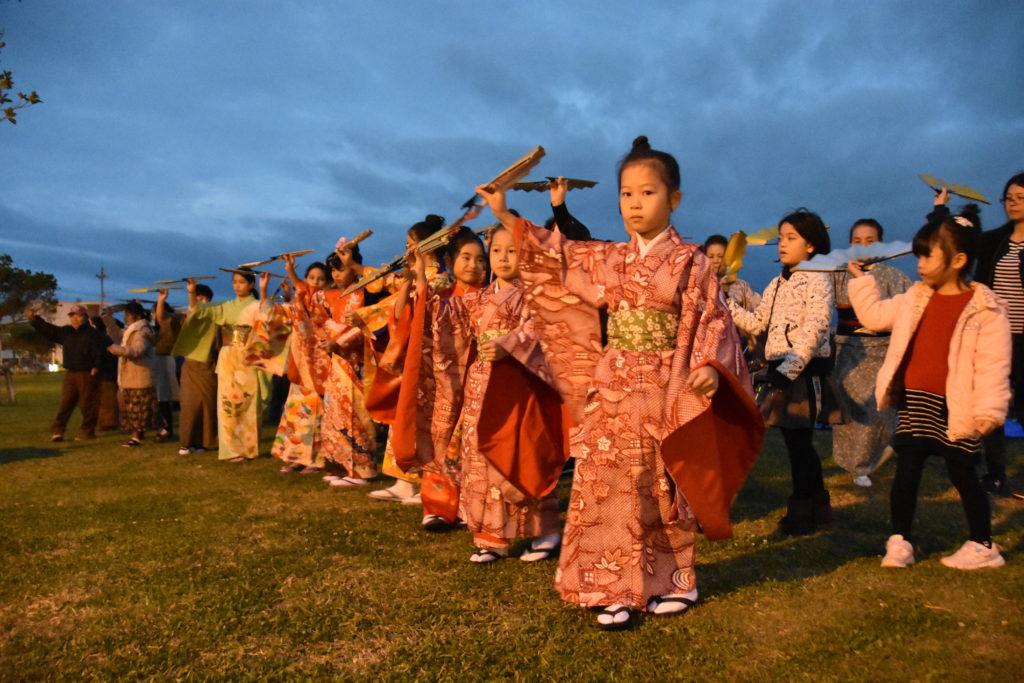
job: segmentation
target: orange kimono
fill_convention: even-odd
[[[344,469],[349,477],[371,478],[378,474],[374,453],[376,441],[376,428],[366,407],[363,377],[375,367],[375,359],[370,341],[360,329],[350,326],[346,321],[347,314],[361,308],[364,294],[359,290],[344,298],[340,289],[318,291],[314,296],[311,315],[318,337],[338,344],[340,352],[330,356],[330,368],[324,384],[323,413],[321,423],[322,449],[325,459]]]
[[[433,514],[454,523],[458,518],[461,429],[459,425],[472,336],[472,326],[462,298],[467,292],[459,283],[445,290],[430,289],[416,298],[393,428],[392,445],[396,463],[404,471],[419,471],[422,479],[421,497],[425,514]]]

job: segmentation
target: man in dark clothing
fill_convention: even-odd
[[[25,313],[34,328],[52,342],[62,345],[65,373],[61,401],[51,431],[51,441],[62,441],[68,420],[77,404],[82,414],[81,434],[75,440],[85,440],[95,438],[98,410],[99,367],[103,351],[101,338],[97,332],[88,322],[87,310],[82,306],[74,305],[69,312],[70,325],[56,326],[42,319],[31,308]]]
[[[118,387],[117,385],[118,358],[109,352],[108,347],[115,343],[107,334],[105,324],[100,316],[94,316],[90,320],[93,327],[97,332],[100,338],[102,351],[99,364],[97,405],[98,409],[97,429],[101,431],[116,430],[119,425]]]

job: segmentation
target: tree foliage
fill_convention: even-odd
[[[25,353],[41,356],[48,355],[53,346],[52,342],[37,331],[29,323],[17,323],[7,327],[3,346],[20,353]]]
[[[10,70],[0,70],[0,118],[0,122],[8,121],[12,124],[17,124],[17,111],[24,108],[43,102],[36,91],[25,93],[20,91],[16,92],[16,99],[12,99],[11,95],[14,87],[14,81]],[[7,44],[2,40],[4,32],[0,31],[0,52]]]
[[[0,254],[0,320],[18,314],[34,301],[40,301],[52,306],[56,304],[57,281],[55,275],[15,267],[11,256],[7,254]]]

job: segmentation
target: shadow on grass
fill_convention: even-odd
[[[0,464],[4,464],[22,461],[33,460],[55,457],[62,455],[64,451],[54,448],[23,447],[21,448],[6,448],[0,449]]]

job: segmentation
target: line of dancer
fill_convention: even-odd
[[[363,265],[358,239],[341,239],[325,260],[314,262],[299,277],[294,254],[283,254],[285,300],[270,295],[271,276],[248,267],[231,268],[235,298],[215,303],[210,288],[185,277],[190,309],[175,313],[161,289],[154,312],[161,334],[154,337],[138,304],[128,304],[125,332],[108,323],[109,353],[120,357],[132,446],[142,442],[151,390],[135,367],[154,357],[155,338],[165,340],[157,354],[182,357],[180,455],[216,449],[222,461],[241,463],[258,457],[260,410],[274,374],[289,384],[271,452],[285,474],[317,474],[337,489],[369,487],[380,471],[395,483],[368,492],[376,500],[421,506],[425,531],[469,529],[473,548],[467,560],[481,566],[501,561],[524,538],[523,562],[559,559],[554,584],[562,599],[593,610],[603,630],[630,629],[639,613],[681,615],[698,602],[695,543],[700,532],[712,541],[732,536],[729,511],[762,446],[766,426],[779,428],[790,462],[792,492],[777,528],[785,535],[809,534],[832,523],[832,509],[813,435],[822,424],[833,424],[834,459],[864,487],[879,464],[895,452],[897,467],[890,498],[892,529],[881,566],[907,567],[914,563],[913,524],[924,463],[930,455],[942,458],[965,511],[968,541],[941,562],[958,570],[1001,566],[1005,560],[991,537],[990,491],[1008,493],[1002,428],[1024,363],[1024,175],[1013,176],[1002,193],[1008,224],[983,235],[976,204],[953,214],[944,189],[911,244],[920,280],[913,282],[892,265],[851,261],[829,274],[805,267],[831,250],[829,231],[819,215],[801,207],[778,220],[779,273],[760,296],[741,280],[723,277],[728,240],[716,234],[701,245],[685,242],[671,222],[683,198],[677,160],[640,136],[617,167],[619,209],[628,241],[596,241],[565,206],[566,179],[550,181],[553,216],[542,228],[507,207],[505,185],[493,183],[474,188],[498,221],[481,233],[431,214],[408,229],[401,267],[386,275]],[[53,433],[61,432],[90,362],[83,347]],[[850,228],[850,244],[883,243],[883,227],[872,219],[860,219]],[[66,345],[79,337],[31,316],[37,328]],[[556,489],[567,471],[573,480],[563,524]],[[982,480],[974,469],[984,444],[988,468]]]

